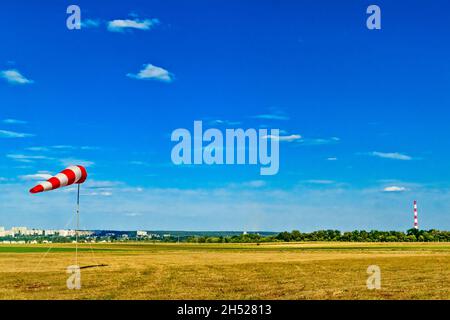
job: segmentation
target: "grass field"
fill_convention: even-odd
[[[78,260],[81,268],[82,282],[81,290],[69,290],[66,286],[66,267],[75,264],[74,245],[54,244],[49,252],[49,245],[0,245],[0,299],[450,299],[450,243],[391,243],[379,244],[357,243],[300,243],[278,244],[152,244],[83,244],[78,247]],[[381,269],[381,290],[368,290],[366,286],[368,265],[378,265]],[[88,266],[106,264],[100,268]]]

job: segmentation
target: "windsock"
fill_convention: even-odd
[[[81,184],[86,180],[87,176],[87,170],[82,166],[79,165],[75,166],[71,166],[62,171],[56,175],[30,189],[30,193],[38,193],[46,191],[54,190],[55,189],[73,184]]]

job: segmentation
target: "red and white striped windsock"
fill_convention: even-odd
[[[414,200],[414,228],[417,229],[418,229],[418,217],[417,206],[417,202],[418,201]]]
[[[38,193],[46,191],[54,190],[55,189],[73,184],[81,184],[86,180],[87,176],[87,170],[82,166],[79,165],[75,166],[71,166],[62,171],[56,175],[30,189],[30,193]]]

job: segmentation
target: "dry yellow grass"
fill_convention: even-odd
[[[69,290],[66,286],[66,267],[75,263],[73,245],[57,245],[45,255],[46,245],[0,245],[0,299],[450,299],[450,244],[386,243],[382,244],[342,243],[291,243],[287,244],[238,245],[234,244],[92,244],[93,252],[88,244],[80,245],[81,250],[78,254],[80,267],[104,263],[108,266],[82,269],[82,290]],[[368,290],[366,286],[366,270],[369,265],[377,265],[381,268],[382,280],[380,290]]]

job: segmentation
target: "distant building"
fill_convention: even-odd
[[[12,227],[11,230],[14,235],[23,235],[27,234],[27,227]]]
[[[5,231],[0,231],[0,237],[14,236],[14,233],[10,230],[3,230]]]
[[[44,230],[44,234],[47,236],[48,235],[55,235],[56,231],[54,230]]]
[[[60,229],[62,230],[58,230],[58,232],[59,236],[66,237],[71,237],[76,235],[76,231],[74,230],[66,230]],[[81,233],[80,231],[79,235]]]
[[[37,235],[41,236],[44,235],[44,230],[36,229],[31,229],[33,230],[29,230],[28,234],[31,235]]]
[[[138,237],[147,237],[148,235],[147,231],[143,231],[139,230],[136,232],[137,236]]]

